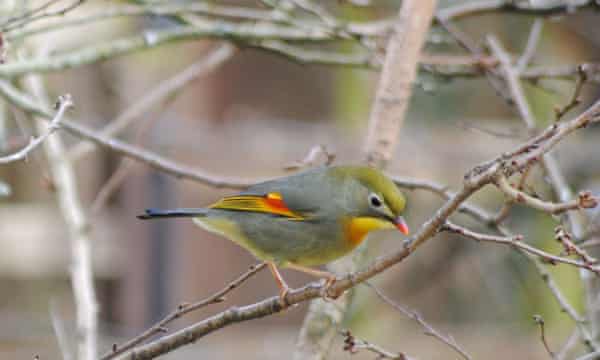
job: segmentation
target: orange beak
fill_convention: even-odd
[[[409,229],[403,217],[401,216],[399,216],[395,219],[394,223],[399,231],[403,233],[405,235],[409,235]]]

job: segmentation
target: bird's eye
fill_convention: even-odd
[[[382,206],[382,202],[380,198],[375,194],[370,194],[369,197],[369,201],[372,206],[376,208]]]

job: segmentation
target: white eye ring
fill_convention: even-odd
[[[374,208],[379,208],[383,205],[383,201],[377,195],[373,193],[372,193],[370,194],[369,195],[369,204]]]

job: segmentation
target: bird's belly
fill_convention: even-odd
[[[242,229],[261,252],[270,256],[277,262],[283,265],[288,262],[309,266],[321,265],[332,261],[348,253],[352,248],[343,238],[339,225],[334,223],[323,223],[307,221],[293,221],[277,218],[271,218],[264,222],[263,226],[257,227],[251,225]]]
[[[196,223],[207,230],[225,237],[245,248],[260,260],[273,261],[283,266],[289,261],[300,265],[313,266],[324,264],[335,260],[349,253],[356,246],[347,240],[342,225],[332,222],[297,221],[263,214],[246,214],[232,218],[226,214],[218,214],[223,216],[215,217],[211,216],[194,219]]]

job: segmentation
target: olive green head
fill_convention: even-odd
[[[354,207],[358,216],[369,216],[375,218],[382,218],[395,224],[398,229],[404,233],[408,233],[408,229],[402,217],[406,204],[406,198],[391,179],[375,168],[364,166],[342,166],[333,168],[335,174],[355,179],[360,185],[362,191],[354,189],[353,193],[351,206]]]

